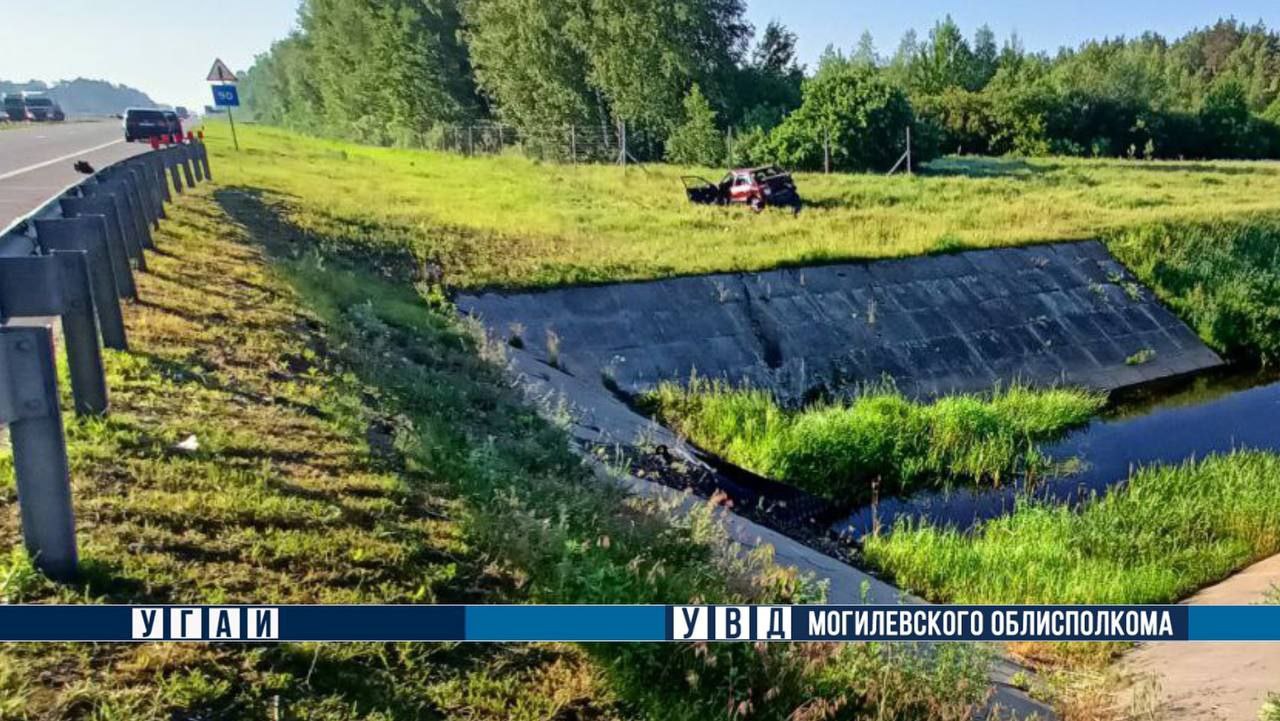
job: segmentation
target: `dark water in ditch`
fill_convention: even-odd
[[[1075,504],[1127,480],[1132,468],[1157,462],[1174,463],[1237,449],[1280,450],[1280,374],[1221,374],[1197,378],[1174,386],[1147,390],[1118,399],[1110,410],[1088,425],[1043,448],[1056,462],[1076,458],[1083,464],[1078,472],[1040,480],[1028,491],[1025,482],[998,489],[969,488],[921,493],[907,498],[882,500],[874,507],[863,507],[831,527],[835,533],[853,541],[868,533],[877,525],[886,529],[902,518],[919,519],[963,529],[1013,511],[1019,498],[1031,497],[1049,502]]]

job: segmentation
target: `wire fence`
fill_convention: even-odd
[[[523,129],[503,123],[480,122],[469,124],[441,124],[420,137],[420,145],[427,149],[472,156],[516,153],[538,160],[569,164],[586,163],[625,164],[657,161],[661,159],[663,145],[654,133],[634,129],[622,124],[549,126]]]
[[[420,137],[419,144],[423,148],[469,156],[515,153],[543,161],[571,164],[584,163],[610,163],[622,165],[662,161],[664,143],[655,133],[630,128],[625,124],[548,126],[526,129],[503,123],[479,122],[470,124],[442,124]],[[722,159],[729,167],[770,162],[748,139],[749,135],[730,127],[722,132],[723,140]],[[887,174],[903,171],[910,175],[913,171],[911,130],[908,126],[904,131],[904,151]],[[827,130],[821,139],[821,170],[831,174],[833,166],[833,135]]]

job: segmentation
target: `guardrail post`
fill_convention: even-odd
[[[186,144],[180,144],[177,146],[182,170],[183,172],[184,180],[188,187],[195,188],[195,182],[190,153]]]
[[[118,199],[109,193],[78,198],[61,198],[60,203],[64,217],[72,218],[101,216],[104,220],[107,244],[110,250],[110,260],[117,290],[120,296],[136,300],[138,296],[137,290],[129,260],[132,253],[127,243],[116,205]]]
[[[161,152],[157,150],[153,150],[141,156],[141,159],[150,167],[157,185],[161,193],[162,202],[161,207],[162,214],[161,217],[164,217],[164,203],[171,202],[172,198],[166,177],[165,171],[166,167]]]
[[[133,216],[130,212],[127,195],[117,187],[113,191],[109,191],[99,184],[85,183],[80,188],[85,200],[101,198],[105,198],[110,205],[114,207],[121,240],[125,247],[127,257],[134,260],[139,271],[147,271],[146,261],[141,242],[138,238]]]
[[[203,141],[200,141],[196,146],[198,149],[198,157],[200,162],[203,167],[204,176],[206,180],[212,181],[212,177],[209,163],[207,147]]]
[[[195,177],[198,182],[202,182],[205,180],[204,169],[200,161],[200,156],[197,143],[193,140],[190,140],[186,146],[187,150],[187,154],[191,162],[194,171]]]
[[[20,514],[24,543],[36,566],[50,579],[68,582],[74,578],[78,563],[68,461],[63,426],[58,401],[57,379],[50,326],[0,327],[0,420],[9,424]]]
[[[113,194],[120,198],[124,207],[124,215],[121,220],[129,231],[137,250],[137,257],[142,259],[142,249],[153,248],[148,225],[140,208],[140,202],[127,181],[123,177],[111,180],[101,181],[96,184],[86,183],[81,186],[82,190],[86,195]],[[139,268],[145,270],[145,261],[141,261]]]
[[[157,220],[166,218],[165,203],[169,201],[169,195],[166,181],[162,169],[158,169],[154,152],[150,152],[129,161],[133,165],[142,171],[150,184],[155,201],[155,213]]]
[[[163,158],[166,166],[169,170],[173,186],[176,193],[181,194],[184,190],[181,178],[179,173],[177,157],[173,147],[158,152],[163,153]]]
[[[112,269],[110,249],[107,242],[106,220],[101,216],[44,220],[36,219],[35,224],[38,241],[46,251],[80,251],[84,253],[92,292],[92,306],[96,310],[98,323],[104,347],[122,350],[127,349],[126,333],[118,296],[118,291]]]
[[[151,232],[149,203],[144,189],[136,176],[125,168],[120,174],[113,178],[108,178],[107,183],[118,183],[123,187],[135,206],[142,244],[144,248],[155,248]]]
[[[108,407],[107,390],[87,264],[87,255],[83,252],[55,251],[52,255],[8,258],[0,258],[0,318],[35,318],[60,315],[76,411],[80,414],[102,414]]]
[[[86,252],[54,251],[51,256],[60,267],[66,303],[61,320],[77,414],[104,414],[109,407],[104,367],[99,344],[99,333],[96,321]]]
[[[152,229],[158,230],[162,206],[159,194],[156,190],[148,171],[141,166],[133,163],[126,163],[119,169],[125,176],[132,177],[141,197],[146,219],[150,222]]]

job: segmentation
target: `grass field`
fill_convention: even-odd
[[[1244,451],[1177,466],[1140,468],[1125,485],[1076,512],[1062,506],[1026,505],[1010,516],[985,523],[972,535],[925,525],[903,524],[886,535],[864,539],[864,555],[869,562],[891,574],[898,584],[928,598],[961,603],[1172,603],[1258,559],[1280,552],[1280,455]]]
[[[926,485],[999,484],[1023,474],[1045,472],[1051,461],[1041,455],[1037,445],[1087,421],[1106,404],[1104,395],[1069,389],[1033,390],[1022,387],[1005,388],[988,395],[952,395],[927,404],[910,400],[892,388],[869,388],[848,404],[819,404],[796,411],[783,411],[766,391],[731,387],[721,382],[696,379],[687,386],[666,383],[644,400],[665,423],[703,447],[755,472],[794,484],[822,496],[849,502],[869,502],[876,493],[885,496],[909,493]]]
[[[1210,344],[1222,350],[1257,355],[1267,336],[1280,337],[1280,311],[1267,301],[1280,286],[1280,162],[1163,162],[1063,159],[941,159],[917,176],[801,174],[797,179],[808,205],[799,218],[781,210],[754,215],[748,209],[693,206],[685,201],[678,176],[689,173],[714,176],[717,171],[657,165],[623,171],[615,166],[541,164],[516,155],[469,158],[434,152],[376,148],[309,138],[270,127],[241,127],[242,154],[231,154],[217,173],[220,183],[265,189],[290,203],[290,221],[323,237],[341,238],[345,250],[409,249],[418,262],[438,264],[451,287],[507,286],[522,287],[622,280],[916,254],[1067,239],[1102,238],[1165,300],[1184,312]],[[227,125],[213,121],[206,129],[215,145],[229,141]],[[1270,344],[1265,353],[1276,357],[1280,348]]]
[[[75,585],[55,586],[36,573],[21,547],[11,457],[0,455],[0,596],[5,602],[134,603],[744,602],[818,599],[820,592],[760,553],[739,556],[705,507],[686,517],[659,504],[627,497],[595,477],[569,449],[566,434],[524,405],[485,349],[426,288],[414,287],[412,262],[365,265],[328,254],[343,238],[311,234],[286,220],[306,213],[266,191],[205,185],[180,197],[155,236],[159,249],[138,279],[143,301],[125,309],[132,350],[107,354],[113,412],[103,419],[67,418],[83,575]],[[878,718],[969,718],[986,685],[983,654],[959,647],[931,659],[888,646],[753,646],[346,644],[221,645],[48,644],[0,647],[0,719],[127,719],[264,718],[328,720],[490,719],[779,718],[807,708],[838,708]],[[212,164],[219,177],[232,162],[217,144]],[[193,434],[200,447],[186,452],[175,445]]]
[[[1255,211],[1280,212],[1280,163],[1158,163],[1054,159],[1018,161],[940,161],[937,173],[918,177],[867,175],[801,175],[796,179],[809,205],[797,219],[782,211],[754,215],[744,208],[697,207],[685,202],[678,177],[685,173],[713,175],[716,171],[655,165],[623,172],[615,166],[541,164],[516,156],[466,158],[450,154],[366,147],[307,138],[271,128],[247,127],[240,134],[245,160],[222,170],[221,181],[276,189],[294,195],[317,222],[330,221],[358,240],[382,242],[359,231],[374,228],[398,233],[424,255],[442,261],[449,281],[457,286],[500,285],[525,286],[641,278],[719,270],[771,268],[780,264],[921,254],[931,251],[1099,236],[1152,222],[1181,222],[1243,216]],[[225,133],[225,126],[210,124],[210,133]]]

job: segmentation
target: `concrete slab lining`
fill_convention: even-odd
[[[485,292],[458,297],[459,309],[480,319],[493,337],[589,383],[607,378],[628,393],[644,392],[663,380],[686,381],[692,374],[772,389],[784,403],[799,403],[816,389],[846,395],[862,384],[891,378],[903,392],[920,397],[987,389],[996,383],[1022,382],[1037,386],[1071,385],[1110,390],[1210,368],[1223,362],[1095,240],[965,252],[946,255],[744,273],[721,274],[531,292]]]

